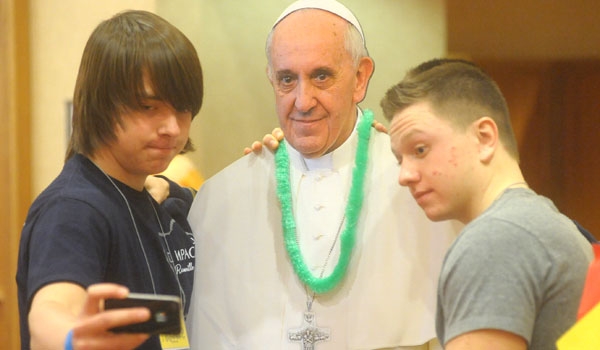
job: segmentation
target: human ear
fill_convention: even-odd
[[[265,70],[265,72],[269,81],[273,87],[274,87],[272,75],[273,75],[272,69],[268,66],[267,66]]]
[[[475,121],[473,125],[476,135],[479,146],[479,157],[482,162],[486,163],[490,162],[493,157],[498,146],[499,139],[498,130],[497,126],[493,119],[489,117],[483,117]]]
[[[362,57],[359,63],[356,73],[356,84],[354,94],[354,99],[355,103],[361,102],[364,98],[366,94],[367,87],[374,70],[374,64],[373,60],[369,57]]]

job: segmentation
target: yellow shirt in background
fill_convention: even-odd
[[[186,155],[178,154],[171,162],[167,169],[159,175],[165,176],[183,187],[190,187],[197,191],[204,181],[204,179],[200,171],[196,168],[191,160]]]

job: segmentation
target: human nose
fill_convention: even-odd
[[[401,166],[398,179],[398,183],[402,186],[408,186],[413,183],[418,182],[420,178],[418,171],[410,163],[405,161]]]
[[[162,135],[166,135],[175,136],[179,134],[181,130],[179,123],[179,119],[176,113],[172,112],[167,112],[163,117],[159,126],[158,132]]]
[[[296,88],[295,105],[296,109],[302,112],[308,112],[316,105],[316,101],[313,86],[308,82],[304,82],[300,81]]]

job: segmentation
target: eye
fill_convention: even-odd
[[[316,83],[321,85],[325,83],[332,77],[332,73],[330,70],[326,69],[317,69],[312,75],[312,79],[317,82]]]
[[[286,89],[287,88],[291,88],[295,82],[296,78],[296,76],[289,72],[285,71],[277,74],[277,84],[278,84],[280,88]]]
[[[425,156],[428,150],[427,146],[423,145],[419,145],[415,147],[414,151],[414,155],[419,158],[421,158]]]
[[[156,98],[152,97],[144,97],[146,98],[142,98],[139,102],[139,106],[140,110],[145,111],[151,111],[155,110],[159,108],[160,100]]]

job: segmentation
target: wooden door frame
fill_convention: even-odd
[[[0,69],[0,182],[3,189],[0,201],[0,218],[4,225],[3,244],[0,245],[0,344],[7,349],[19,349],[20,345],[17,291],[15,280],[20,233],[31,199],[31,187],[30,84],[29,21],[29,1],[15,0],[1,0],[0,5]]]

